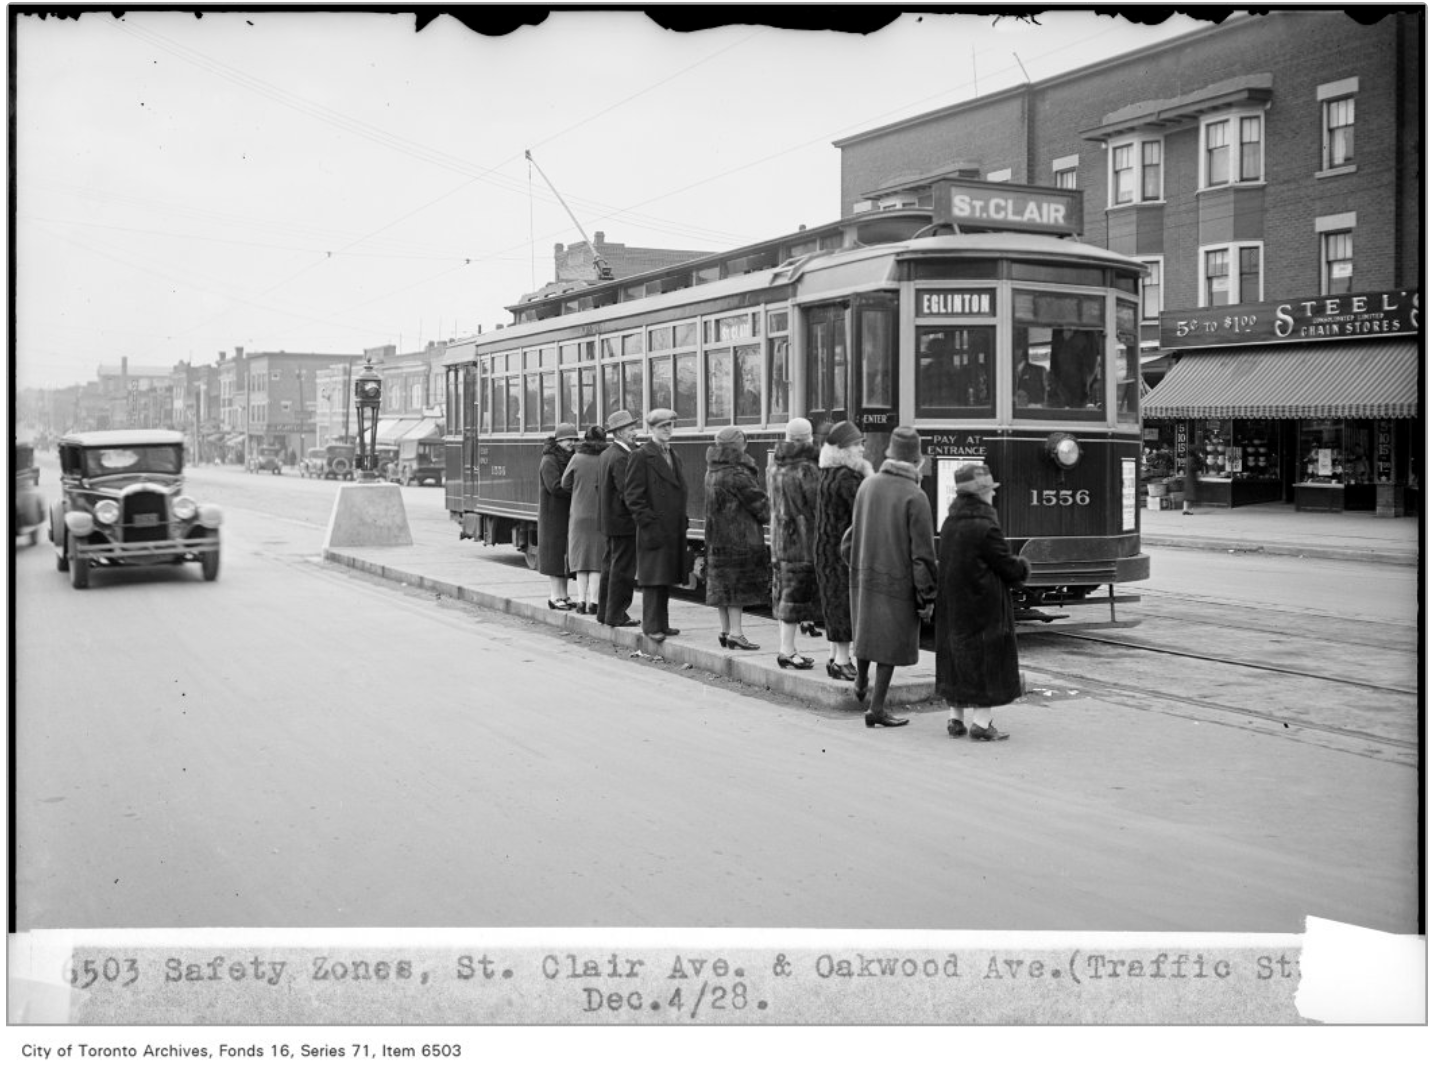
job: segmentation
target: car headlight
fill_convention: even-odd
[[[106,499],[98,502],[93,509],[94,519],[103,524],[110,525],[115,523],[120,517],[120,508],[116,501]]]
[[[1070,434],[1062,432],[1058,432],[1050,435],[1045,444],[1046,453],[1056,465],[1063,469],[1070,469],[1077,465],[1081,457],[1081,446],[1075,437]]]
[[[186,521],[191,519],[197,514],[198,505],[191,497],[181,496],[173,500],[172,511],[176,518]]]

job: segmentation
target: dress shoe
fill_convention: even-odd
[[[718,635],[718,640],[721,647],[728,647],[728,632],[723,632]]]
[[[877,712],[871,710],[865,713],[865,723],[867,728],[872,728],[876,726],[893,727],[908,725],[908,718],[900,718],[890,715],[885,709]]]
[[[802,622],[799,626],[799,631],[803,634],[815,638],[823,636],[823,632],[815,622]]]
[[[962,721],[955,719],[949,719],[947,723],[947,732],[952,737],[961,737],[967,734],[968,730],[966,726]]]
[[[868,693],[868,688],[867,683],[861,688],[859,684],[856,672],[856,677],[854,686],[852,690],[854,697],[858,703],[862,705],[866,700]]]
[[[662,643],[666,638],[667,634],[664,632],[658,632],[656,633],[648,633],[644,634],[647,638],[656,643]]]
[[[975,724],[967,731],[971,740],[980,741],[999,741],[1008,739],[1011,734],[998,730],[991,721],[987,727],[982,727]]]
[[[813,668],[814,662],[811,658],[797,654],[789,655],[779,654],[776,659],[780,669],[791,668],[798,670],[807,670]]]
[[[830,677],[839,680],[853,681],[857,679],[857,671],[852,663],[840,664],[830,659],[827,664],[827,672]]]
[[[681,632],[681,630],[674,628],[666,628],[664,631],[664,636],[669,637],[678,636]]]
[[[548,608],[553,610],[564,611],[571,611],[574,607],[570,600],[564,598],[557,600],[548,599]]]
[[[725,643],[728,648],[739,650],[759,650],[759,645],[749,641],[747,637],[742,634],[727,637]]]
[[[636,626],[640,623],[631,617],[627,616],[625,618],[607,623],[613,627],[619,628]]]

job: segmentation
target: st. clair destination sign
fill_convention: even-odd
[[[1179,348],[1312,341],[1413,334],[1420,333],[1418,290],[1404,289],[1390,291],[1316,296],[1282,301],[1162,312],[1160,316],[1160,341],[1162,348]]]

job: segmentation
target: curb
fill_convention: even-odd
[[[388,581],[424,589],[453,599],[594,639],[607,641],[615,648],[659,656],[667,662],[684,665],[833,710],[859,714],[864,709],[853,699],[848,682],[835,682],[810,671],[791,672],[767,665],[756,656],[769,657],[772,652],[722,652],[669,639],[658,646],[633,629],[615,629],[571,612],[553,612],[543,606],[477,590],[353,556],[337,549],[323,548],[323,559]],[[896,676],[886,697],[886,706],[905,706],[930,700],[936,691],[933,679],[899,681]]]
[[[1371,548],[1341,548],[1302,544],[1270,543],[1224,538],[1220,539],[1203,537],[1183,538],[1174,536],[1148,535],[1144,533],[1140,540],[1144,547],[1168,547],[1206,551],[1259,553],[1270,555],[1365,562],[1374,564],[1418,567],[1420,560],[1419,553],[1392,549],[1382,550]]]

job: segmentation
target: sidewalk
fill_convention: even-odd
[[[548,579],[527,568],[522,556],[507,546],[489,547],[455,538],[455,531],[437,541],[416,533],[412,546],[323,548],[325,560],[454,599],[612,643],[616,647],[729,678],[832,709],[859,713],[850,683],[829,678],[824,667],[829,645],[821,638],[799,637],[798,650],[816,660],[811,671],[778,668],[778,628],[771,619],[746,616],[745,635],[761,648],[757,651],[731,651],[718,646],[718,614],[701,603],[671,599],[670,624],[682,632],[656,645],[634,628],[614,629],[598,624],[594,618],[547,608]],[[1261,551],[1271,554],[1355,560],[1409,567],[1419,565],[1419,518],[1381,519],[1368,514],[1305,514],[1283,505],[1260,505],[1230,510],[1206,508],[1187,518],[1179,511],[1143,511],[1143,548],[1172,547],[1219,551]],[[892,706],[923,702],[934,696],[934,656],[924,653],[916,666],[897,668],[887,703]],[[1105,619],[1105,606],[1089,605],[1071,610],[1094,612]],[[630,613],[639,619],[639,592]]]

